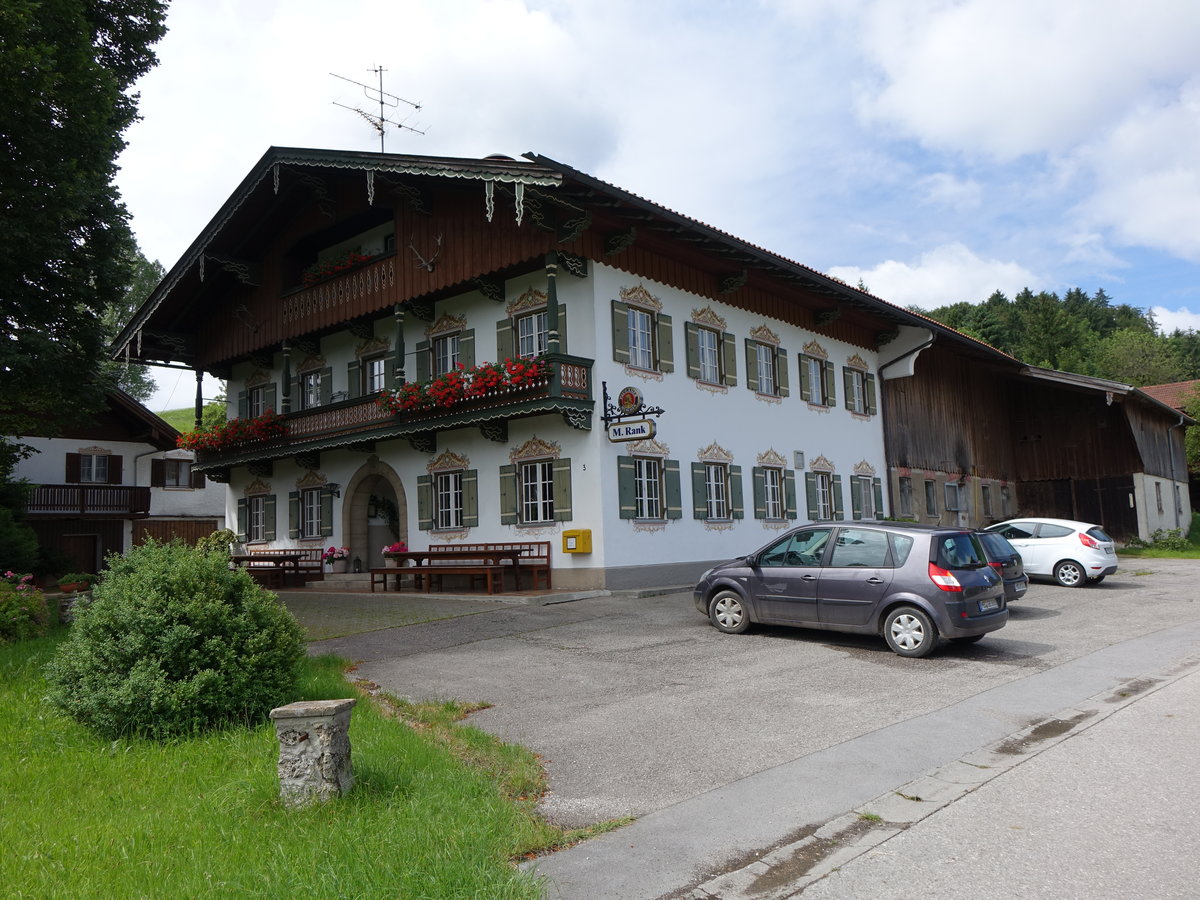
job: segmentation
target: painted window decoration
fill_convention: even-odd
[[[446,450],[428,465],[426,474],[417,478],[418,526],[421,530],[458,531],[478,526],[478,472],[470,468],[468,459]]]
[[[876,476],[874,467],[864,460],[854,466],[854,474],[851,479],[851,496],[852,516],[855,520],[868,519],[875,519],[882,515],[883,502],[882,493],[882,480]]]
[[[780,522],[798,518],[795,474],[781,454],[773,449],[758,455],[752,474],[755,518],[769,522]]]
[[[630,456],[618,457],[619,514],[621,518],[655,522],[679,519],[682,515],[682,502],[679,462],[668,458],[665,446],[654,440],[634,442],[629,445]]]
[[[815,340],[803,346],[803,353],[800,357],[801,398],[811,405],[830,407],[836,405],[835,374],[835,366],[829,361],[827,351]]]
[[[296,490],[289,493],[289,537],[293,539],[308,540],[326,537],[333,534],[333,496],[328,487],[324,476],[314,471],[310,470],[296,482]]]
[[[501,525],[543,525],[571,519],[571,459],[561,458],[559,444],[533,437],[510,453],[511,465],[500,466],[500,491]]]
[[[776,334],[764,325],[752,329],[745,343],[747,379],[747,386],[761,397],[785,397],[789,395],[787,368],[787,352],[780,346],[780,339]]]
[[[703,385],[723,387],[737,385],[735,336],[726,331],[726,321],[709,307],[692,311],[692,321],[685,323],[685,336],[688,376]]]
[[[713,522],[727,522],[744,517],[741,467],[732,463],[733,457],[726,449],[714,443],[698,452],[698,462],[692,463],[693,518]]]
[[[805,474],[806,499],[809,517],[815,521],[825,521],[844,519],[844,508],[842,494],[842,480],[840,475],[836,474],[833,464],[823,456],[819,456],[810,464],[810,471]]]
[[[663,313],[661,301],[640,285],[633,288],[620,290],[620,300],[612,301],[613,359],[632,369],[649,372],[668,373],[674,370],[672,334],[672,317]]]
[[[875,376],[868,373],[866,362],[856,353],[843,368],[843,374],[845,405],[848,410],[857,415],[875,415],[877,411]]]
[[[463,474],[461,470],[440,473],[435,474],[435,529],[457,529],[463,526]]]

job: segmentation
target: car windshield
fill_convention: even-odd
[[[979,537],[989,555],[993,557],[1001,557],[1012,556],[1016,554],[1015,550],[1005,537],[995,532],[982,532]]]
[[[937,555],[936,564],[943,569],[966,569],[979,568],[987,565],[986,557],[979,542],[972,534],[963,532],[953,534],[941,535],[936,538]]]
[[[1112,539],[1103,529],[1098,526],[1094,526],[1088,529],[1087,534],[1098,541],[1113,543]]]

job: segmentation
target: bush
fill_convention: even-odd
[[[21,575],[8,571],[0,581],[0,644],[42,636],[47,632],[50,622],[50,615],[43,593],[32,584],[32,574]]]
[[[31,571],[39,561],[39,546],[37,536],[31,526],[18,520],[10,509],[0,506],[0,571],[14,570],[22,572]]]
[[[164,545],[151,539],[120,557],[110,556],[104,579],[96,585],[92,598],[76,603],[73,629],[47,668],[51,701],[78,721],[110,739],[130,733],[160,739],[240,723],[259,723],[272,708],[294,700],[300,661],[304,653],[303,633],[291,613],[240,569],[230,569],[226,555],[201,551],[176,541]]]
[[[1181,529],[1172,529],[1168,530],[1158,529],[1151,535],[1151,547],[1172,552],[1184,552],[1192,549],[1192,544],[1183,534]]]

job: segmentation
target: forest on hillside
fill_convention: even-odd
[[[998,290],[982,303],[960,302],[928,311],[913,307],[911,309],[982,341],[1028,364],[1116,381],[1138,387],[1196,379],[1200,379],[1200,334],[1192,330],[1161,333],[1151,312],[1125,304],[1114,304],[1102,288],[1091,295],[1076,287],[1060,298],[1056,293],[1044,291],[1036,293],[1026,287],[1011,300]]]

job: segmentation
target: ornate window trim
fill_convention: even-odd
[[[829,358],[828,352],[815,340],[813,340],[803,346],[802,351],[804,355],[820,359],[827,362]]]
[[[246,378],[245,383],[247,389],[264,386],[270,383],[271,379],[271,374],[263,369],[257,369]]]
[[[810,471],[832,474],[836,472],[836,468],[834,464],[823,455],[819,455],[810,462],[809,467]]]
[[[259,478],[254,479],[256,480],[250,482],[244,489],[243,494],[247,498],[252,496],[267,495],[271,493],[271,484]]]
[[[715,442],[697,452],[697,460],[702,462],[731,463],[735,457],[732,454]]]
[[[848,359],[846,364],[848,368],[859,370],[865,373],[870,371],[869,365],[860,355],[856,353]]]
[[[82,455],[99,456],[110,456],[115,455],[112,450],[97,446],[92,446],[90,447],[81,447],[76,452]]]
[[[446,314],[441,317],[424,330],[425,337],[430,339],[455,333],[466,329],[467,323],[465,316]]]
[[[448,449],[427,464],[426,469],[428,474],[432,475],[436,473],[470,468],[469,458],[456,454]]]
[[[864,459],[853,466],[853,471],[855,475],[861,476],[874,477],[878,471],[869,462]]]
[[[772,448],[760,454],[756,458],[756,464],[759,466],[785,469],[789,466],[785,457]]]
[[[531,312],[545,307],[548,303],[548,294],[535,288],[529,288],[506,306],[506,314],[510,319],[524,313]]]
[[[321,370],[326,367],[327,363],[324,357],[319,355],[306,357],[296,368],[297,375],[302,375]]]
[[[327,477],[323,474],[309,469],[306,473],[296,480],[296,486],[298,490],[302,490],[325,486],[328,482]]]
[[[728,330],[726,320],[717,314],[709,305],[701,309],[692,309],[691,314],[691,322],[708,327],[723,332]]]
[[[628,305],[636,306],[656,312],[662,312],[663,306],[661,300],[649,292],[642,284],[633,287],[620,289],[619,294],[620,301]]]
[[[511,463],[515,464],[543,459],[558,459],[561,455],[561,445],[556,442],[549,442],[535,436],[510,452],[509,457]]]
[[[628,445],[627,456],[659,457],[665,460],[669,455],[669,448],[664,444],[655,439],[631,442]]]
[[[777,348],[781,345],[781,338],[765,324],[754,327],[750,330],[749,335],[752,340]]]
[[[372,357],[389,352],[391,348],[390,339],[375,337],[359,343],[355,349],[355,356],[360,360],[365,357]]]

